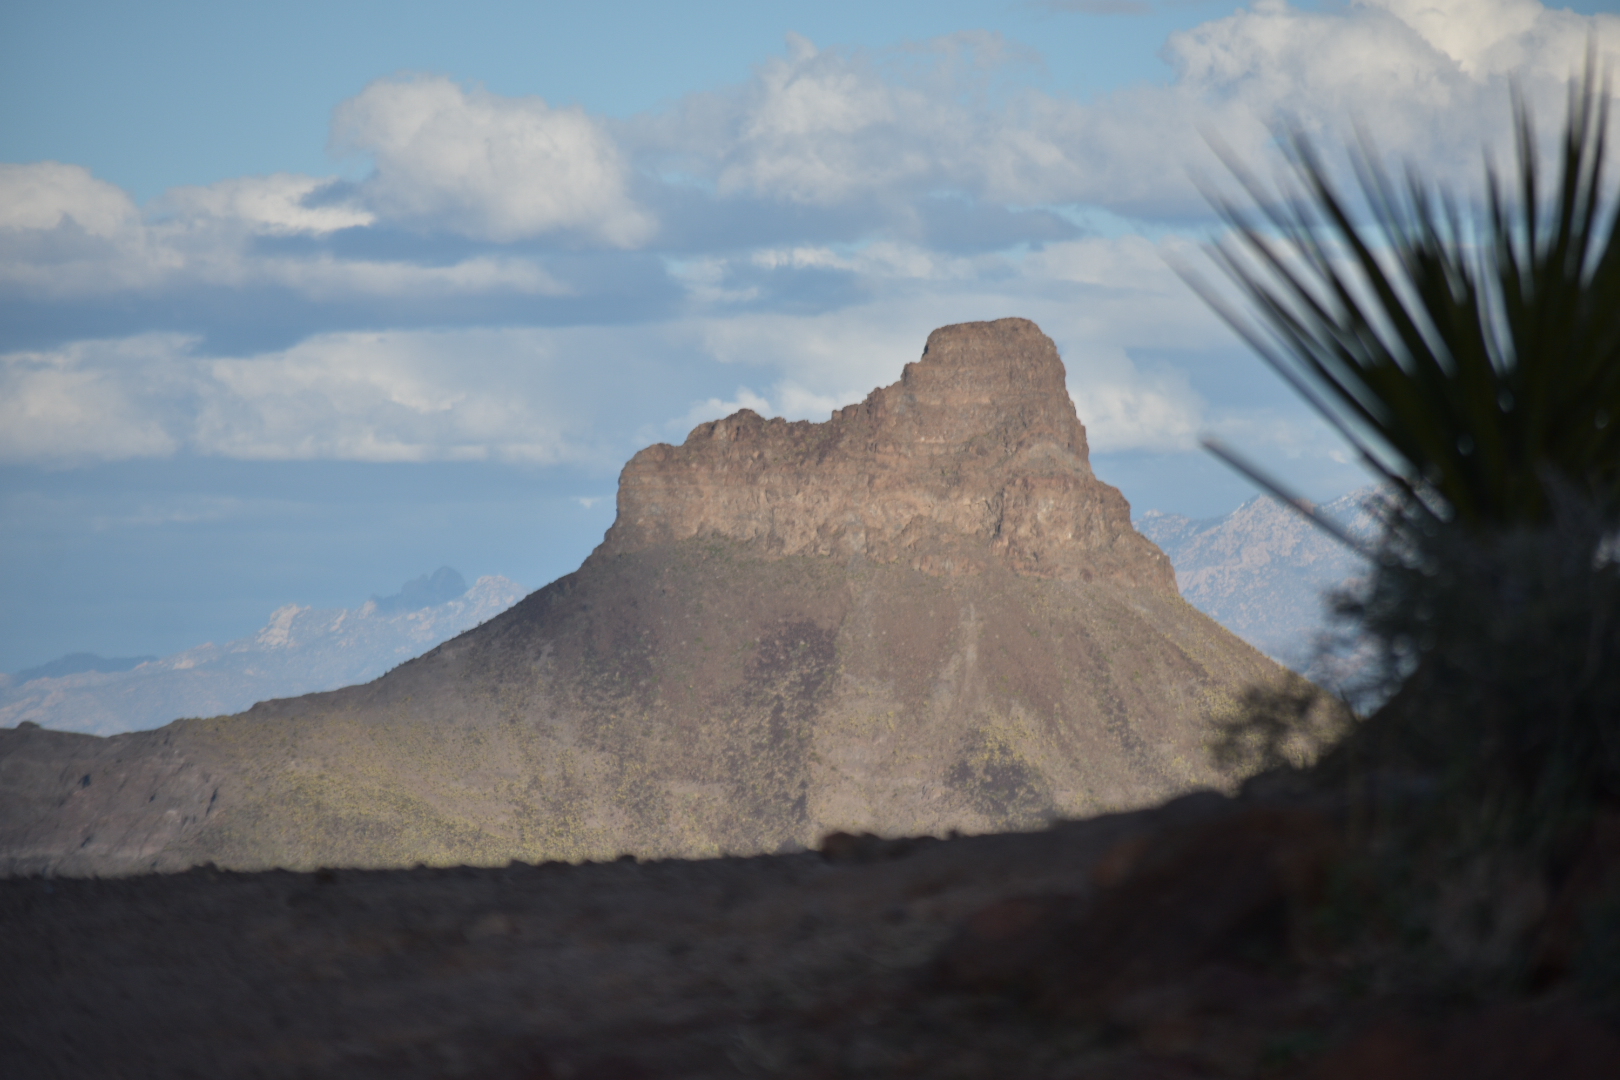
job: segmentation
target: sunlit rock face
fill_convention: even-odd
[[[1066,389],[1064,368],[1052,340],[1026,319],[948,326],[932,332],[920,360],[907,365],[900,380],[819,423],[766,420],[749,409],[696,428],[681,447],[659,444],[640,451],[622,472],[617,519],[596,556],[606,557],[687,539],[713,537],[742,541],[763,552],[785,555],[858,556],[941,575],[980,574],[993,559],[1024,576],[1087,580],[1098,579],[1174,592],[1174,573],[1166,557],[1131,527],[1128,504],[1118,490],[1096,479],[1090,470],[1086,434]]]

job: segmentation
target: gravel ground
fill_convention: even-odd
[[[935,840],[829,836],[819,852],[711,860],[399,870],[236,873],[211,870],[106,879],[28,877],[0,880],[0,1078],[253,1077],[526,1080],[640,1080],[723,1077],[1051,1080],[1607,1080],[1620,1056],[1620,1012],[1581,994],[1569,975],[1594,942],[1577,917],[1620,896],[1620,820],[1597,830],[1528,937],[1532,956],[1570,961],[1528,993],[1372,991],[1316,931],[1324,883],[1344,851],[1336,817],[1307,806],[1235,800],[1204,792],[1152,810],[1059,824],[1043,832]]]
[[[369,871],[231,873],[208,870],[112,879],[25,878],[0,881],[1,1073],[11,1077],[337,1076],[594,1078],[904,1074],[932,1057],[941,1069],[977,1068],[951,1049],[966,1014],[1003,1011],[1009,1036],[1027,1042],[1027,1023],[1001,1004],[925,994],[929,961],[975,910],[1012,894],[1087,893],[1092,866],[1113,845],[1199,803],[1196,798],[1165,810],[1111,816],[1026,834],[915,841],[834,838],[822,852],[717,860]]]

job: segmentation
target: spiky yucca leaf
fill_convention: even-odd
[[[1391,180],[1364,137],[1353,156],[1359,200],[1353,205],[1335,185],[1311,143],[1300,133],[1286,139],[1295,182],[1276,200],[1230,161],[1253,206],[1214,199],[1230,230],[1212,253],[1246,302],[1246,314],[1201,290],[1260,355],[1386,479],[1395,495],[1383,508],[1386,534],[1365,587],[1341,598],[1340,610],[1382,659],[1376,694],[1388,703],[1349,731],[1321,761],[1321,776],[1416,771],[1437,782],[1442,812],[1426,816],[1453,836],[1504,829],[1520,837],[1552,836],[1603,803],[1620,810],[1620,562],[1614,550],[1620,518],[1620,242],[1613,191],[1603,177],[1609,94],[1599,93],[1590,54],[1585,78],[1572,84],[1554,186],[1545,191],[1528,109],[1516,100],[1517,174],[1510,186],[1487,168],[1485,197],[1469,207],[1408,172],[1401,183]]]
[[[1468,212],[1409,172],[1403,185],[1390,180],[1365,137],[1353,159],[1368,223],[1362,223],[1330,178],[1311,142],[1298,131],[1285,140],[1297,186],[1279,201],[1230,162],[1256,209],[1217,197],[1214,203],[1232,231],[1212,248],[1216,260],[1247,300],[1257,319],[1238,312],[1205,287],[1199,290],[1264,359],[1390,483],[1408,495],[1408,511],[1485,528],[1547,521],[1552,508],[1548,484],[1572,486],[1612,514],[1620,507],[1620,238],[1603,174],[1609,95],[1597,91],[1591,63],[1583,82],[1572,84],[1554,197],[1544,200],[1531,119],[1523,102],[1516,103],[1518,166],[1515,198],[1488,169],[1486,211]]]

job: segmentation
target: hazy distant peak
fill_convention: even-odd
[[[272,613],[269,623],[255,636],[256,643],[267,648],[288,646],[292,624],[300,612],[310,610],[295,603],[282,606]]]
[[[519,584],[500,576],[481,577],[469,589],[456,570],[444,568],[409,582],[384,606],[374,599],[355,609],[321,609],[295,603],[280,606],[256,634],[219,644],[207,644],[164,657],[109,660],[80,653],[15,677],[0,676],[0,727],[27,720],[52,728],[105,734],[153,727],[179,716],[211,716],[244,709],[255,702],[367,681],[506,610],[525,593]],[[68,662],[99,665],[55,670],[59,682],[25,686],[24,682]]]
[[[1178,586],[1185,599],[1272,656],[1299,667],[1313,661],[1313,643],[1329,622],[1322,596],[1365,573],[1365,562],[1354,552],[1270,495],[1256,495],[1226,515],[1201,519],[1149,510],[1135,519],[1135,526],[1164,550],[1175,567]],[[1363,540],[1376,540],[1379,525],[1369,509],[1380,488],[1371,484],[1316,507],[1316,511]]]
[[[468,586],[462,575],[452,567],[442,566],[430,575],[423,575],[405,582],[399,593],[386,597],[372,597],[376,613],[385,615],[431,607],[460,598],[468,591]]]
[[[15,673],[11,678],[14,683],[19,684],[40,678],[56,678],[89,672],[114,673],[128,671],[142,663],[158,659],[152,655],[118,658],[105,658],[93,653],[80,652],[67,655],[38,666]]]

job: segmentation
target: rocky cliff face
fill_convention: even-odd
[[[1064,368],[1052,340],[1026,319],[942,327],[931,334],[920,360],[906,366],[900,380],[819,424],[762,418],[748,409],[696,428],[682,446],[656,445],[639,452],[623,470],[616,521],[594,558],[606,558],[686,539],[714,537],[740,541],[761,552],[783,555],[856,556],[946,576],[979,574],[994,559],[1021,575],[1087,581],[1097,578],[1174,593],[1174,572],[1163,554],[1132,528],[1126,499],[1091,473],[1084,428],[1067,393]]]
[[[1031,322],[1005,320],[941,329],[901,380],[821,424],[790,424],[745,413],[699,427],[682,447],[649,447],[624,469],[618,522],[585,565],[484,624],[364,686],[263,703],[239,716],[187,721],[101,740],[40,730],[0,732],[0,872],[113,873],[213,862],[226,867],[440,864],[758,852],[808,847],[833,830],[913,835],[992,831],[1147,804],[1220,778],[1207,763],[1208,720],[1248,685],[1280,677],[1281,669],[1179,598],[1165,556],[1131,529],[1124,497],[1094,477],[1054,346]]]

